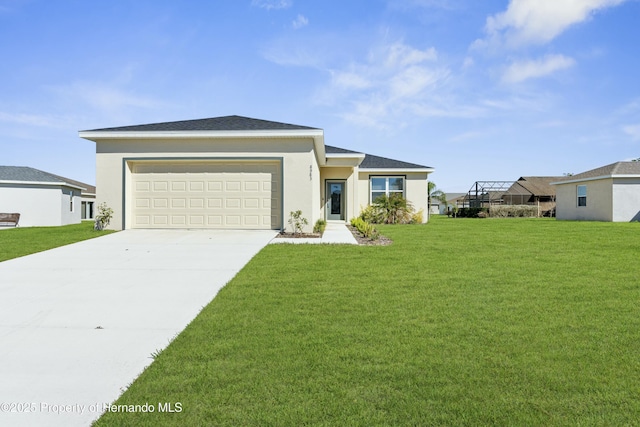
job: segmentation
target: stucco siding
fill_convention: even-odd
[[[77,207],[76,212],[69,212],[70,189],[65,187],[34,184],[10,185],[0,183],[0,212],[7,213],[20,213],[19,227],[40,226],[57,226],[71,224],[80,222],[80,190],[74,190],[74,202]]]
[[[560,220],[580,220],[613,221],[613,211],[612,204],[613,200],[612,185],[612,179],[601,179],[599,180],[590,180],[557,185],[556,194],[556,218]],[[579,185],[585,185],[587,190],[587,206],[578,206],[577,199],[577,189]]]
[[[613,222],[619,222],[640,221],[640,178],[616,178],[613,182]]]
[[[104,202],[115,211],[110,228],[119,229],[131,223],[131,211],[127,207],[126,198],[132,194],[130,162],[157,159],[205,159],[209,160],[224,159],[269,159],[282,161],[283,177],[283,191],[282,195],[284,226],[291,211],[301,210],[310,223],[306,231],[310,231],[318,216],[319,184],[319,170],[313,149],[313,140],[309,138],[273,139],[185,139],[177,140],[163,139],[102,140],[96,143],[96,172],[97,204]],[[124,185],[128,186],[123,194]]]

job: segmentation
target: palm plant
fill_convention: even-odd
[[[390,196],[382,195],[378,197],[373,201],[373,205],[380,216],[380,221],[389,224],[404,224],[410,222],[414,210],[412,205],[399,193],[392,193]]]
[[[432,200],[436,200],[443,204],[446,210],[448,206],[447,196],[443,191],[436,188],[437,187],[435,183],[430,181],[428,184],[428,199],[429,209],[431,206]]]

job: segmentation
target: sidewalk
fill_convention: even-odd
[[[308,243],[313,244],[352,244],[356,245],[358,244],[351,232],[346,226],[344,222],[328,222],[323,236],[320,238],[274,238],[269,244],[287,243],[300,244],[304,244]]]

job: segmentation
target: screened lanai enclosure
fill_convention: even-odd
[[[559,181],[565,177],[522,177],[515,181],[476,181],[462,199],[460,208],[467,209],[474,212],[479,210],[487,212],[489,216],[555,216],[555,187],[549,183]]]

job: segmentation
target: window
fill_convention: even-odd
[[[577,206],[580,207],[586,207],[587,205],[587,186],[585,185],[578,185],[577,188]]]
[[[372,177],[370,180],[371,195],[370,202],[372,202],[378,197],[385,195],[390,196],[391,194],[398,193],[404,197],[404,177]]]
[[[70,212],[73,212],[74,210],[73,201],[74,203],[73,197],[74,199],[74,192],[72,191],[70,191]]]

